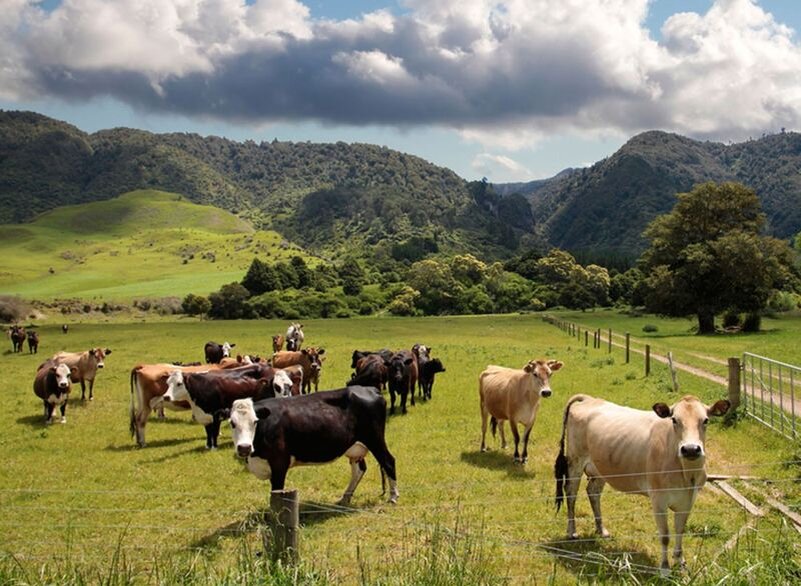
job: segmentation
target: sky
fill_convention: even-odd
[[[587,166],[611,154],[636,133],[657,128],[702,140],[739,141],[786,129],[801,129],[801,1],[787,0],[0,0],[0,110],[31,110],[72,123],[88,133],[121,125],[156,132],[188,132],[257,141],[367,142],[397,149],[449,168],[468,180],[486,177],[493,182],[525,181],[549,177],[568,167]]]

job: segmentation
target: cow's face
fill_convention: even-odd
[[[236,344],[231,344],[226,341],[222,344],[221,348],[223,357],[230,357],[231,351],[232,348],[236,346]]]
[[[310,368],[312,376],[319,375],[322,367],[322,361],[324,360],[325,348],[320,348],[308,347],[300,351],[308,358],[310,364]]]
[[[689,395],[684,397],[671,408],[664,403],[658,403],[653,406],[654,412],[663,419],[670,419],[677,449],[677,455],[681,462],[702,460],[705,456],[704,442],[706,429],[710,416],[717,416],[725,414],[731,405],[727,400],[721,400],[708,407],[695,397]]]
[[[545,361],[541,360],[536,361],[530,361],[524,368],[525,371],[532,375],[536,391],[540,397],[547,398],[552,395],[552,391],[550,387],[550,377],[552,373],[560,369],[564,363],[554,360]]]
[[[111,353],[111,350],[107,348],[106,349],[98,348],[94,348],[89,350],[89,356],[91,360],[95,362],[96,368],[100,369],[104,368],[104,361],[105,357]]]
[[[167,390],[163,396],[163,400],[166,402],[172,402],[189,400],[189,394],[186,388],[183,372],[180,370],[174,370],[167,378]]]
[[[403,355],[395,355],[389,363],[388,370],[388,379],[399,382],[403,380],[405,376],[408,376],[408,370],[414,359]]]
[[[252,399],[248,398],[234,401],[231,408],[230,415],[230,421],[234,446],[237,456],[244,458],[250,456],[253,451],[253,446],[258,419],[254,407]]]
[[[351,368],[355,369],[360,359],[364,357],[365,353],[361,351],[355,350],[352,355],[352,359]]]
[[[436,358],[431,360],[430,372],[432,373],[436,373],[447,372],[443,365],[440,359]]]
[[[54,373],[58,389],[62,392],[68,392],[70,387],[72,370],[67,364],[60,364],[52,367],[50,371]]]
[[[292,389],[293,383],[288,373],[282,370],[277,370],[273,379],[273,388],[277,397],[288,397],[292,395]]]

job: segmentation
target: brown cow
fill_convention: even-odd
[[[38,353],[39,337],[38,333],[34,330],[29,330],[27,333],[27,340],[29,349],[29,353],[33,354],[34,353]]]
[[[82,391],[81,400],[85,400],[85,381],[89,382],[89,400],[93,400],[93,386],[95,377],[98,369],[104,368],[104,360],[106,356],[111,354],[112,351],[108,348],[102,349],[98,347],[82,352],[60,352],[52,356],[52,360],[61,363],[67,364],[70,368],[72,372],[72,383],[80,382]]]
[[[659,533],[662,551],[661,572],[669,574],[668,555],[669,535],[667,509],[674,510],[675,545],[673,555],[676,562],[683,566],[682,538],[686,523],[698,492],[706,481],[704,439],[709,417],[725,414],[731,405],[723,399],[708,407],[694,396],[686,396],[671,407],[664,403],[653,404],[652,411],[636,410],[585,395],[576,395],[569,400],[565,409],[559,454],[555,463],[557,511],[566,493],[568,514],[567,535],[571,540],[577,537],[575,526],[575,502],[582,473],[588,476],[587,492],[595,519],[596,532],[603,537],[610,535],[602,523],[600,501],[605,482],[622,492],[649,496]],[[567,453],[564,445],[567,437]]]
[[[277,352],[282,351],[284,344],[284,336],[280,334],[272,335],[272,341],[273,353]]]
[[[66,423],[65,411],[70,388],[70,368],[64,364],[58,364],[52,360],[48,360],[39,366],[36,373],[33,388],[35,395],[43,400],[45,423],[51,424],[56,405],[60,407],[61,417],[61,423]]]
[[[496,426],[500,421],[500,430],[502,449],[506,446],[503,424],[504,419],[509,421],[515,444],[514,461],[522,463],[527,462],[527,446],[530,434],[538,412],[540,397],[549,397],[552,393],[549,380],[552,373],[560,369],[564,363],[554,360],[529,361],[523,369],[514,369],[491,365],[480,374],[479,381],[479,388],[482,423],[482,432],[481,451],[487,450],[485,441],[488,418],[492,418],[493,434]],[[522,458],[519,452],[520,437],[517,425],[521,423],[524,427]]]
[[[282,351],[274,354],[272,360],[272,366],[275,368],[280,368],[284,369],[290,366],[297,365],[301,365],[303,374],[302,381],[302,394],[311,392],[311,384],[314,383],[314,389],[317,393],[319,382],[319,376],[324,358],[325,348],[308,347],[298,351]]]
[[[14,353],[21,353],[23,349],[23,344],[26,338],[26,332],[23,326],[13,325],[9,331],[9,336],[12,342],[12,349]]]

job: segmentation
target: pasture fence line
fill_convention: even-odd
[[[799,395],[801,380],[801,367],[785,363],[755,354],[744,352],[742,360],[742,400],[748,415],[791,441],[798,440],[801,433],[801,424],[798,419],[801,414],[801,399]]]

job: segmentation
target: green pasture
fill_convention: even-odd
[[[301,500],[301,570],[280,582],[419,584],[630,582],[658,581],[650,572],[659,562],[659,546],[648,499],[606,491],[602,506],[612,539],[594,540],[591,511],[582,487],[577,507],[580,541],[565,542],[566,513],[555,514],[553,471],[564,403],[573,393],[588,393],[645,409],[657,401],[675,402],[666,371],[658,364],[646,380],[639,364],[623,364],[623,354],[585,347],[534,314],[472,317],[313,320],[304,322],[307,344],[326,348],[322,388],[338,388],[349,378],[352,349],[409,348],[418,341],[430,345],[448,371],[438,376],[431,399],[389,419],[386,442],[397,460],[400,502],[392,507],[380,494],[380,476],[373,458],[348,510],[334,507],[350,477],[347,461],[290,470],[287,488],[298,488]],[[40,356],[1,354],[5,383],[0,444],[4,457],[0,473],[0,578],[14,576],[22,582],[64,582],[67,574],[94,583],[248,583],[229,574],[261,547],[256,523],[267,506],[269,485],[254,478],[234,456],[228,428],[222,430],[219,451],[205,451],[204,430],[185,413],[169,413],[166,421],[151,419],[146,430],[148,447],[137,449],[128,431],[129,372],[136,363],[201,360],[206,340],[235,342],[237,351],[266,355],[272,334],[285,331],[287,323],[275,321],[200,322],[188,319],[147,323],[75,324],[65,336],[54,326],[42,326]],[[728,553],[721,549],[750,519],[726,496],[707,489],[698,498],[685,540],[688,572],[674,576],[678,582],[711,583],[737,575],[781,583],[798,570],[799,537],[774,514],[767,515]],[[531,438],[528,464],[521,468],[490,438],[490,452],[481,453],[477,377],[488,363],[518,367],[537,357],[560,359],[566,364],[552,379],[553,397],[544,401]],[[783,463],[796,458],[794,448],[747,418],[727,427],[716,421],[708,429],[709,471],[770,479],[770,484],[754,480],[758,493],[769,492],[794,506],[799,505],[798,467]],[[57,350],[84,350],[98,344],[113,350],[96,382],[94,402],[69,401],[66,425],[43,426],[42,407],[30,389],[37,364]],[[682,388],[710,402],[722,396],[722,388],[686,375]]]
[[[144,297],[177,296],[182,297],[188,293],[207,294],[230,282],[241,280],[254,256],[286,261],[292,255],[306,256],[297,246],[285,243],[277,232],[256,231],[248,224],[230,213],[215,207],[193,204],[179,195],[155,191],[135,191],[107,201],[62,207],[42,215],[29,224],[0,226],[0,293],[45,300],[56,298],[79,297],[92,300],[125,301]]]

